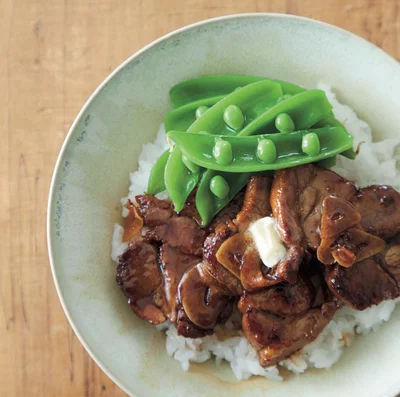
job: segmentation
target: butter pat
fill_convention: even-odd
[[[276,228],[276,219],[272,217],[265,217],[258,220],[251,225],[249,229],[248,229],[252,236],[261,259],[265,266],[271,268],[277,265],[281,259],[285,256],[287,251],[281,240]]]

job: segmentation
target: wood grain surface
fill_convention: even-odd
[[[210,1],[190,0],[63,0],[0,0],[0,233],[1,237],[0,260],[0,395],[11,397],[51,396],[70,397],[125,396],[123,392],[108,379],[90,358],[74,335],[63,312],[54,288],[48,262],[45,225],[47,199],[51,175],[61,145],[71,123],[89,95],[113,69],[133,53],[149,42],[172,30],[203,19],[234,13],[251,12],[275,12],[295,14],[322,20],[349,30],[373,42],[398,59],[400,58],[400,0],[240,0],[214,0]]]

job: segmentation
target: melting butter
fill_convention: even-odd
[[[281,240],[276,228],[277,223],[275,218],[271,217],[265,217],[256,221],[250,226],[249,231],[252,236],[262,261],[266,267],[272,268],[277,265],[281,259],[285,256],[287,251]]]

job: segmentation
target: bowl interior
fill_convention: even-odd
[[[130,59],[109,78],[89,101],[74,124],[59,159],[55,174],[50,198],[49,225],[49,245],[55,279],[64,307],[72,325],[87,349],[106,372],[129,394],[143,397],[158,396],[207,396],[212,397],[267,396],[320,396],[323,389],[326,396],[394,396],[400,389],[398,370],[400,366],[399,311],[376,333],[357,339],[354,346],[346,351],[340,362],[330,370],[312,370],[301,376],[285,376],[286,382],[275,383],[259,378],[237,382],[226,365],[219,368],[213,363],[194,366],[185,374],[176,361],[166,355],[164,337],[151,326],[135,317],[115,283],[115,267],[110,258],[110,246],[113,224],[120,221],[120,197],[125,196],[129,184],[128,173],[136,169],[142,144],[153,140],[165,113],[169,110],[168,91],[177,82],[200,75],[234,73],[266,76],[286,80],[313,88],[320,80],[334,87],[339,99],[354,108],[360,116],[372,125],[377,138],[393,136],[397,133],[400,104],[400,71],[398,63],[380,50],[360,38],[328,25],[296,17],[257,14],[217,19],[189,27],[165,37]]]

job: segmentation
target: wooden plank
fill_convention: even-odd
[[[395,57],[400,58],[400,8],[398,0],[354,0],[350,3],[345,0],[329,0],[318,2],[314,0],[222,0],[172,0],[168,2],[153,0],[81,1],[3,0],[0,15],[0,163],[0,227],[1,231],[0,284],[1,309],[0,314],[0,396],[44,396],[73,397],[125,396],[98,368],[88,356],[71,330],[63,313],[54,288],[48,265],[45,230],[46,205],[50,178],[58,152],[70,124],[88,96],[111,71],[136,50],[165,33],[193,22],[221,15],[245,12],[283,12],[311,17],[335,24],[358,34],[375,43]]]

